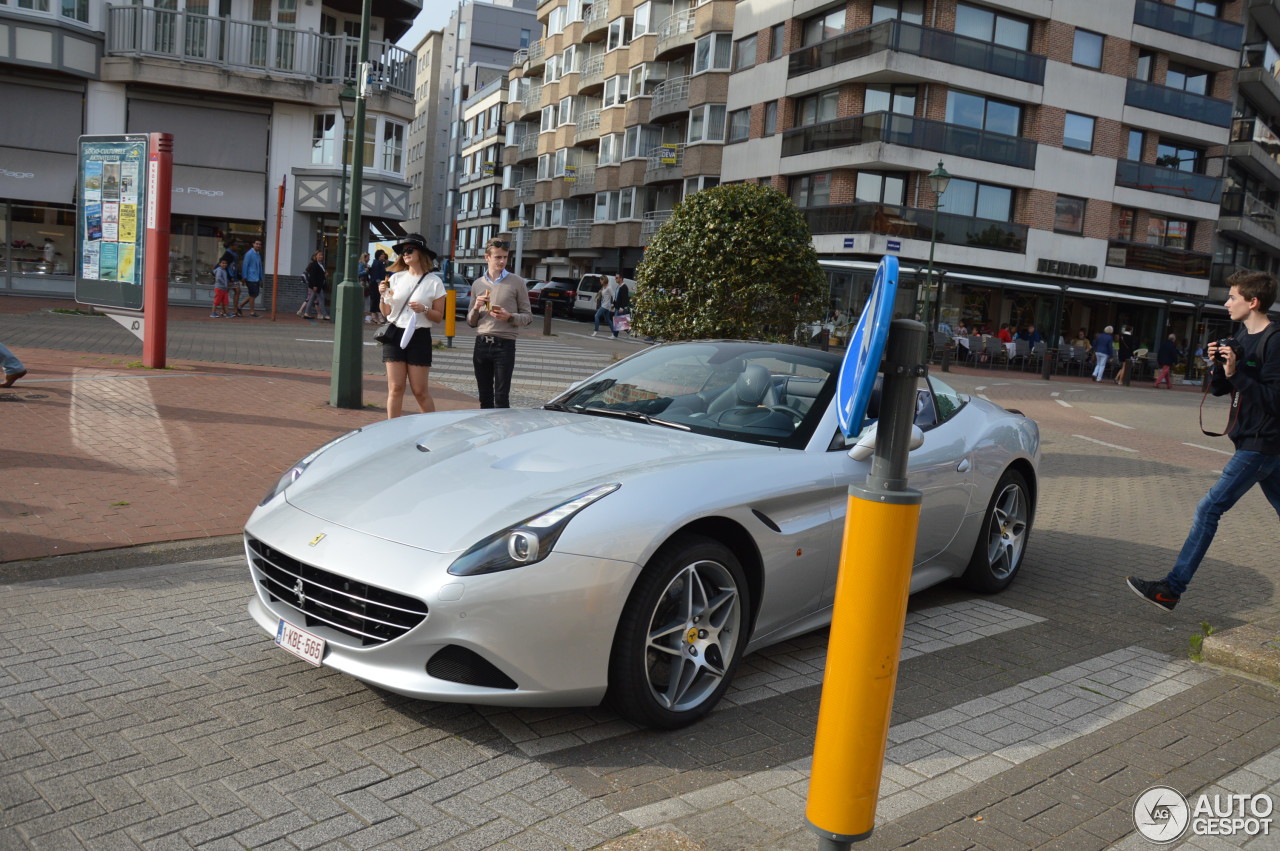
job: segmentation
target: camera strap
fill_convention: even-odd
[[[1226,429],[1222,432],[1212,432],[1205,429],[1203,419],[1203,409],[1204,403],[1209,393],[1209,387],[1207,383],[1200,404],[1200,429],[1207,437],[1228,436],[1234,427],[1238,416],[1241,401],[1238,392],[1233,389],[1231,393],[1230,412]],[[1267,342],[1280,326],[1272,321],[1261,333],[1254,350],[1254,356],[1260,365],[1265,359]],[[1238,357],[1238,369],[1243,365],[1243,357]],[[1239,330],[1233,339],[1240,341]],[[1216,364],[1212,364],[1211,369],[1216,368]]]

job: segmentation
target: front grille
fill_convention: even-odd
[[[457,645],[447,645],[435,654],[428,662],[426,668],[428,674],[438,679],[469,685],[499,689],[512,690],[517,688],[517,684],[497,667],[475,652]]]
[[[300,561],[272,548],[256,538],[246,536],[257,583],[269,600],[283,603],[302,613],[306,622],[299,626],[327,626],[353,638],[365,646],[376,646],[398,638],[421,623],[428,613],[427,605],[421,600],[332,573]]]

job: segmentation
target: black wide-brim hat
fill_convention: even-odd
[[[415,233],[416,234],[409,234],[393,246],[393,250],[397,255],[402,254],[404,248],[410,247],[423,252],[429,256],[434,263],[438,255],[431,249],[427,245],[423,236]]]

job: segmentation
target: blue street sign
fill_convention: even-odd
[[[843,248],[854,248],[854,238],[848,237],[843,239]]]
[[[899,240],[887,240],[887,250],[896,251],[901,249],[901,244]]]
[[[846,437],[852,438],[862,431],[867,406],[871,395],[889,331],[898,283],[899,263],[896,257],[887,255],[882,258],[874,277],[871,293],[849,342],[837,381],[837,409],[839,425]]]

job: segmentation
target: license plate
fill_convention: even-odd
[[[313,634],[299,628],[282,619],[279,621],[275,642],[282,647],[300,658],[315,666],[320,666],[325,651],[325,640]]]
[[[549,290],[544,293],[549,297],[559,297],[563,294],[561,292],[553,290]]]

